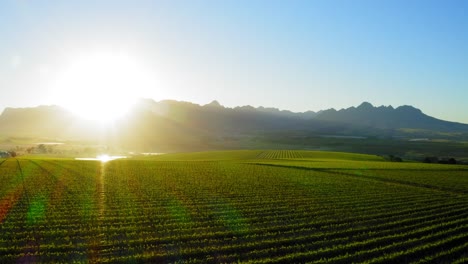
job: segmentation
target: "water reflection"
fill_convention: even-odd
[[[92,160],[101,161],[103,163],[113,160],[118,159],[123,159],[128,157],[126,156],[112,156],[105,154],[101,154],[103,155],[98,155],[97,157],[93,158],[75,158],[75,160]]]

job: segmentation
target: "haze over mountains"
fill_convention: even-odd
[[[104,128],[97,124],[79,118],[63,108],[56,106],[42,106],[31,108],[6,108],[0,116],[0,137],[32,137],[49,138],[55,140],[103,140],[107,143],[120,144],[126,147],[148,150],[197,149],[219,145],[235,146],[239,140],[248,137],[262,137],[266,135],[275,135],[275,137],[302,137],[312,135],[347,137],[386,137],[429,138],[462,139],[468,136],[468,125],[440,120],[426,115],[420,110],[411,106],[402,106],[395,108],[391,106],[376,107],[369,103],[365,102],[358,106],[340,110],[330,109],[324,111],[299,113],[271,108],[246,106],[231,108],[226,108],[216,101],[203,106],[187,102],[168,100],[157,102],[150,99],[141,99],[130,112],[111,127]]]

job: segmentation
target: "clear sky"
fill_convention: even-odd
[[[116,99],[123,100],[129,95],[156,99],[172,99],[204,104],[216,99],[222,104],[230,107],[244,105],[277,107],[294,111],[319,110],[333,107],[338,109],[358,105],[365,100],[376,105],[412,105],[437,118],[468,123],[468,1],[461,0],[439,1],[424,0],[400,1],[325,0],[291,1],[276,0],[150,1],[107,1],[1,0],[0,8],[0,108],[33,106],[44,104],[86,105],[87,98],[108,96],[108,100],[112,100],[110,88],[100,91],[94,83],[115,85]],[[111,69],[101,75],[113,78],[112,82],[89,78],[90,74],[103,68]],[[123,63],[133,65],[129,71],[127,66],[117,66]],[[141,80],[133,82],[132,77]]]

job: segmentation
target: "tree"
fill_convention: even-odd
[[[398,157],[399,156],[389,155],[389,160],[393,162],[401,162],[403,161],[402,158]]]
[[[47,153],[47,149],[45,145],[43,144],[39,144],[37,148],[38,152],[41,153]]]
[[[439,161],[438,157],[425,157],[425,160],[424,158],[423,162],[428,163],[438,163]]]
[[[457,162],[455,158],[451,158],[448,160],[448,164],[457,164]]]

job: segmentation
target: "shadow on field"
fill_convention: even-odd
[[[384,178],[368,175],[364,175],[361,173],[357,174],[346,171],[351,169],[340,169],[332,168],[334,169],[318,168],[313,168],[300,166],[296,166],[276,164],[255,163],[251,163],[252,165],[261,166],[265,166],[286,168],[302,170],[313,171],[321,172],[335,175],[339,175],[356,178],[364,178],[372,180],[394,184],[403,185],[439,191],[447,192],[455,194],[468,194],[468,190],[456,190],[428,184],[419,183],[408,181],[394,179]],[[410,169],[407,171],[415,171],[418,169]],[[376,170],[374,169],[363,169],[369,171]],[[463,169],[462,169],[456,171],[466,171],[468,170]],[[406,169],[397,169],[402,171],[406,171]],[[448,171],[455,171],[453,170],[445,170]],[[436,170],[439,171],[444,171],[442,170]]]

